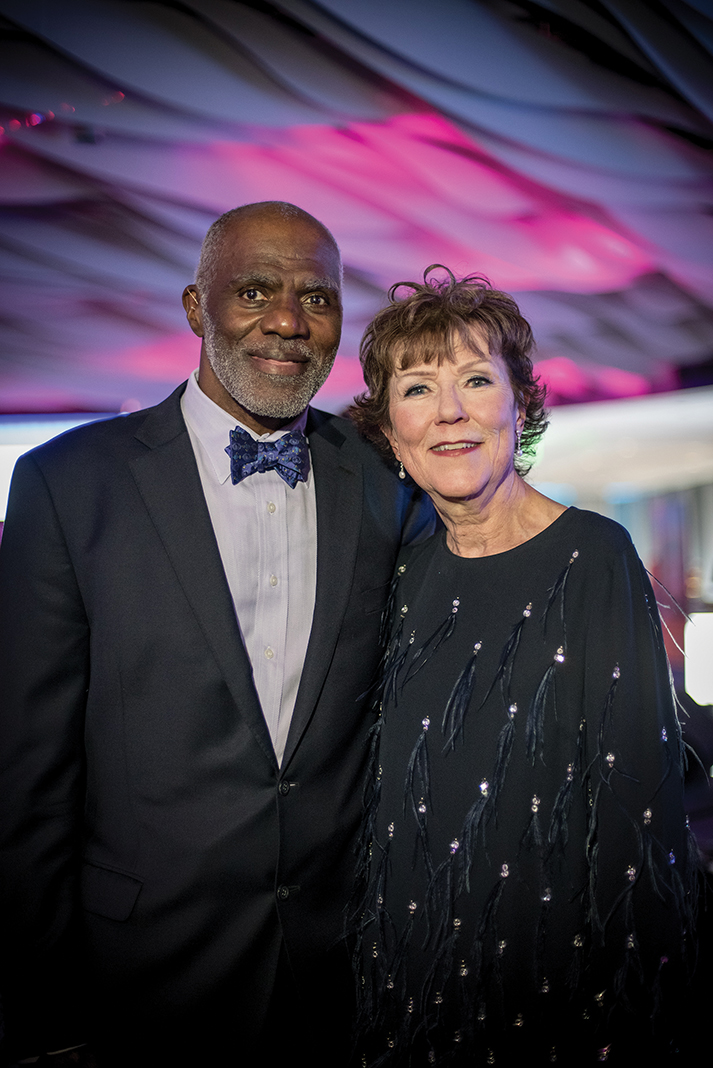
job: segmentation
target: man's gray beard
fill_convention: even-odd
[[[218,332],[212,322],[204,315],[204,344],[207,357],[217,378],[229,394],[247,411],[257,416],[281,419],[293,419],[303,411],[327,379],[337,353],[338,345],[320,362],[300,338],[283,345],[293,355],[304,356],[308,361],[305,371],[296,376],[269,375],[250,365],[250,358],[246,356],[241,341],[231,342]],[[273,356],[278,357],[280,352],[277,346],[273,349]],[[259,355],[269,358],[270,349]]]

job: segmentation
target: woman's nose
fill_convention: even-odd
[[[456,422],[468,418],[468,414],[464,406],[460,391],[455,387],[440,390],[438,398],[437,421],[441,422],[450,423]]]

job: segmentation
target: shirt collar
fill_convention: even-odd
[[[181,402],[182,412],[187,425],[192,433],[199,441],[214,470],[217,481],[223,484],[230,476],[230,459],[225,450],[230,441],[229,434],[237,425],[245,430],[253,439],[261,441],[276,441],[289,431],[293,430],[305,433],[308,407],[292,421],[276,431],[260,435],[238,421],[203,392],[198,384],[198,371],[194,370],[190,375]]]

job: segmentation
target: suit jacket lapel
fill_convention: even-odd
[[[243,644],[203,492],[190,440],[180,410],[182,387],[151,411],[135,436],[149,447],[144,454],[131,462],[132,473],[155,527],[173,566],[179,583],[225,678],[234,700],[268,758],[275,764],[274,751],[253,682],[251,666]]]
[[[283,761],[283,769],[287,766],[313,714],[328,672],[351,591],[358,544],[362,511],[363,472],[360,464],[351,462],[342,455],[343,435],[325,414],[311,410],[307,427],[316,493],[317,525],[317,583],[315,608],[308,647]]]

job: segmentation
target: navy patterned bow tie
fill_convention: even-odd
[[[290,431],[274,442],[257,441],[239,426],[230,431],[230,444],[225,450],[231,461],[231,476],[233,484],[237,484],[250,475],[275,469],[280,476],[293,489],[297,482],[307,480],[310,465],[308,445],[305,437],[301,432]]]

